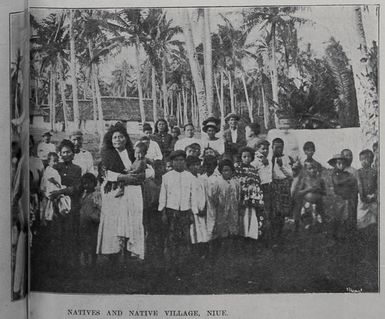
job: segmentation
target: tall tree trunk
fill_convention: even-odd
[[[278,98],[278,89],[279,91],[278,82],[278,76],[276,58],[276,38],[275,33],[276,27],[275,23],[273,23],[271,29],[271,61],[270,70],[271,76],[272,92],[272,96],[274,107],[274,117],[275,127],[277,128],[279,124],[279,120],[277,115],[277,111],[279,107]]]
[[[177,126],[180,127],[181,125],[182,118],[181,113],[181,97],[179,92],[177,95],[177,103],[176,107],[177,107],[176,113],[177,121]]]
[[[59,84],[61,93],[63,117],[64,123],[64,130],[68,129],[67,109],[67,106],[65,94],[65,87],[64,72],[63,65],[61,61],[60,57],[58,57],[59,67]]]
[[[191,23],[189,15],[187,9],[180,9],[181,15],[183,18],[183,32],[185,37],[187,53],[188,53],[189,62],[196,92],[197,98],[198,108],[199,106],[200,119],[199,121],[201,125],[201,118],[208,118],[208,112],[206,96],[205,88],[201,73],[200,74],[199,63],[197,59],[193,38]]]
[[[54,116],[53,97],[54,93],[53,84],[53,74],[52,67],[51,65],[51,69],[49,72],[50,76],[49,83],[49,100],[50,118],[50,125],[51,131],[54,131],[54,124],[53,120]]]
[[[220,74],[220,78],[221,84],[220,82],[221,87],[221,91],[219,88],[216,77],[215,79],[214,77],[214,82],[216,90],[218,101],[218,102],[220,109],[221,128],[221,131],[224,127],[225,119],[225,114],[224,116],[225,110],[224,112],[223,95],[223,74],[221,70]]]
[[[136,54],[135,53],[136,63],[137,79],[137,83],[139,102],[139,106],[141,118],[141,122],[144,123],[146,119],[145,118],[145,113],[143,99],[143,92],[141,80],[140,58],[140,47],[139,38],[137,37],[135,46],[135,50]]]
[[[53,108],[52,117],[52,125],[53,131],[57,132],[56,131],[56,80],[57,74],[54,70],[53,72],[52,77],[52,110]]]
[[[229,83],[230,99],[231,111],[232,113],[236,113],[235,107],[234,94],[234,85],[232,77],[231,71],[227,71],[227,74]]]
[[[163,52],[162,61],[162,86],[164,109],[164,115],[166,119],[168,115],[170,115],[168,103],[168,96],[166,78],[166,58],[164,53]]]
[[[154,66],[152,66],[152,92],[153,110],[153,118],[154,124],[158,119],[157,104],[156,87],[156,71]]]
[[[187,96],[187,92],[186,92],[184,87],[182,87],[183,106],[183,111],[184,115],[183,120],[183,125],[187,124],[188,122],[188,114],[187,101],[188,97]]]
[[[95,63],[92,68],[93,79],[95,87],[95,92],[97,104],[98,112],[98,130],[100,138],[100,144],[101,146],[102,142],[104,134],[104,119],[102,105],[100,90],[99,84],[98,81],[97,66]]]
[[[249,118],[252,124],[254,121],[252,111],[252,104],[250,100],[249,99],[247,88],[245,77],[243,73],[242,74],[242,81],[244,89],[245,96],[248,109]]]
[[[268,104],[266,102],[264,90],[263,85],[262,83],[261,88],[261,95],[263,107],[264,123],[266,130],[269,130],[270,128],[270,124],[269,126],[270,121],[270,117]]]
[[[75,53],[76,55],[75,42],[75,37],[73,27],[73,21],[74,17],[73,15],[73,11],[71,8],[70,13],[70,48],[70,65],[71,83],[72,87],[73,105],[73,110],[74,122],[77,128],[80,129],[79,107],[78,100],[78,87],[76,75],[76,60]]]
[[[214,98],[213,93],[213,78],[212,55],[212,44],[211,39],[210,22],[209,7],[204,9],[204,44],[205,42],[204,51],[204,61],[205,81],[207,104],[208,113],[211,114],[213,113]]]
[[[93,132],[97,133],[99,132],[98,129],[98,119],[97,112],[98,114],[97,107],[96,90],[95,86],[95,82],[93,76],[92,66],[91,64],[90,71],[90,75],[91,91],[92,95],[93,111],[94,129],[95,131]]]
[[[369,63],[369,58],[367,48],[366,36],[362,19],[362,14],[361,7],[355,7],[354,17],[355,19],[354,24],[356,28],[355,35],[360,47],[357,47],[357,42],[354,42],[353,54],[351,59],[354,76],[354,84],[355,84],[361,131],[365,145],[371,145],[379,139],[378,132],[379,106],[378,95],[378,90],[375,83],[371,77],[372,69]]]

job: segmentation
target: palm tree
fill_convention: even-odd
[[[378,140],[378,121],[379,115],[378,90],[376,83],[372,77],[373,71],[369,61],[368,47],[364,27],[362,15],[362,7],[358,6],[354,8],[354,19],[355,35],[357,40],[352,46],[352,52],[354,53],[351,60],[354,76],[354,82],[357,93],[357,98],[360,122],[360,126],[362,131],[365,142],[369,145]]]
[[[73,111],[74,121],[77,128],[80,129],[79,104],[78,106],[78,87],[76,73],[76,59],[75,36],[75,32],[73,24],[74,22],[74,13],[71,8],[69,11],[69,25],[70,47],[70,67],[71,77],[72,93],[73,107]],[[65,103],[63,102],[63,108]]]
[[[208,117],[208,112],[206,94],[205,88],[201,72],[200,71],[199,63],[196,55],[196,51],[194,43],[190,18],[187,9],[180,9],[181,16],[183,17],[183,33],[185,38],[186,48],[191,70],[192,75],[196,92],[197,101],[199,109],[200,117],[200,121]]]
[[[274,105],[274,111],[275,125],[278,126],[278,117],[277,112],[281,111],[278,97],[279,89],[277,50],[278,48],[285,58],[285,69],[287,73],[289,65],[289,58],[290,54],[295,54],[296,50],[297,36],[294,28],[295,24],[302,24],[306,22],[305,19],[293,16],[297,8],[292,6],[293,7],[261,7],[244,10],[243,14],[244,18],[244,26],[248,33],[257,29],[259,32],[264,31],[264,37],[262,41],[260,41],[262,52],[267,53],[269,64],[269,70],[272,88],[272,101]],[[294,51],[290,49],[294,47]]]

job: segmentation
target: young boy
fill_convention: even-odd
[[[304,229],[314,228],[318,228],[323,221],[323,207],[322,196],[326,195],[326,188],[324,180],[320,176],[318,172],[319,167],[315,161],[305,161],[305,172],[300,181],[298,187],[298,196],[297,198],[301,199],[301,219],[304,225]]]
[[[362,167],[357,171],[358,183],[359,197],[358,201],[357,218],[357,227],[361,229],[365,228],[372,224],[376,224],[378,217],[377,190],[377,170],[372,167],[374,156],[373,152],[367,149],[360,152],[359,157]]]
[[[187,169],[196,179],[196,188],[198,204],[198,214],[194,216],[194,223],[191,225],[190,232],[192,244],[197,247],[197,252],[202,258],[205,254],[204,251],[204,247],[203,243],[205,243],[208,241],[207,234],[206,215],[204,210],[206,202],[205,198],[204,187],[202,180],[198,178],[199,173],[201,170],[201,161],[198,157],[194,156],[187,156],[186,161],[186,165]]]
[[[336,208],[333,225],[333,237],[336,239],[345,239],[348,234],[356,228],[356,197],[357,181],[355,177],[345,169],[348,165],[348,160],[341,154],[337,154],[327,162],[334,167],[332,175],[332,180],[334,191],[337,196]]]
[[[282,243],[282,233],[285,221],[285,217],[289,217],[291,210],[291,184],[293,175],[290,163],[291,163],[289,156],[283,154],[284,146],[283,140],[279,138],[275,138],[272,142],[272,151],[273,151],[271,163],[272,167],[271,200],[271,219],[272,234],[275,247]]]
[[[170,159],[174,168],[163,176],[159,199],[158,211],[162,212],[162,221],[168,227],[167,232],[165,246],[167,254],[166,261],[171,270],[178,273],[181,265],[187,258],[189,254],[191,242],[190,233],[190,227],[194,220],[193,214],[198,214],[198,203],[196,187],[196,178],[189,172],[185,171],[185,167],[186,153],[180,149],[170,154]]]

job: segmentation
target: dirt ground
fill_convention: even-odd
[[[353,233],[348,239],[336,241],[331,237],[327,222],[322,233],[302,232],[298,235],[293,234],[293,223],[289,220],[285,227],[283,246],[276,249],[259,242],[248,244],[242,239],[237,240],[235,249],[219,252],[215,258],[200,258],[195,255],[184,266],[182,273],[177,276],[166,271],[163,262],[159,229],[149,233],[147,239],[147,258],[143,261],[134,258],[126,259],[121,258],[111,271],[105,257],[99,255],[96,267],[79,266],[71,269],[60,269],[53,267],[47,268],[44,236],[35,236],[31,250],[31,289],[37,291],[71,293],[126,294],[236,294],[326,292],[377,292],[379,288],[378,248],[377,229],[373,227],[363,232]],[[323,174],[327,187],[327,195],[324,201],[327,218],[326,222],[332,218],[336,199],[333,194],[330,178],[331,171],[326,169]],[[93,153],[95,161],[99,161],[98,143],[93,136],[85,134],[84,139],[84,146]],[[56,143],[67,136],[61,132],[53,136],[52,141]],[[31,131],[38,142],[41,131]],[[138,138],[133,136],[134,141]]]

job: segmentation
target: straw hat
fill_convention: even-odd
[[[220,120],[212,116],[206,119],[206,120],[202,122],[203,128],[202,127],[203,132],[207,132],[207,130],[209,127],[213,127],[216,131],[217,132],[221,131],[220,130],[219,126],[220,124]]]
[[[340,154],[335,154],[328,162],[328,164],[334,167],[335,167],[336,163],[338,159],[342,160],[346,163],[347,163],[347,159],[346,158],[342,156],[342,154],[338,153]]]

